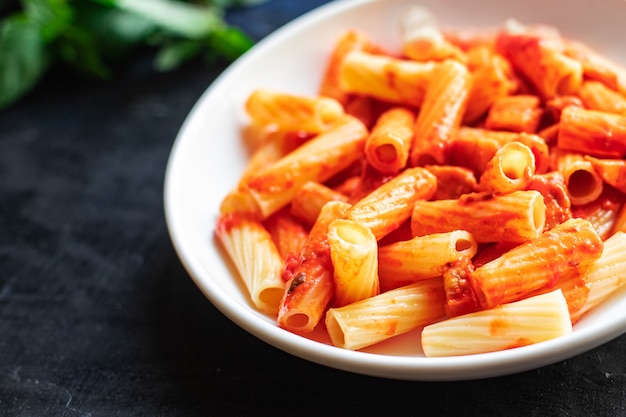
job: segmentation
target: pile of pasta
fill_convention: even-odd
[[[262,89],[253,90],[244,105],[250,121],[243,136],[254,150],[237,186],[222,201],[215,232],[257,309],[274,317],[280,327],[303,336],[317,328],[326,329],[333,345],[356,351],[412,330],[421,331],[421,348],[426,356],[464,355],[514,348],[567,335],[581,317],[626,284],[626,160],[626,78],[623,70],[583,44],[565,38],[555,28],[510,21],[493,30],[443,30],[428,10],[415,6],[402,20],[402,43],[395,52],[383,48],[361,31],[347,29],[330,49],[317,94],[308,96]]]

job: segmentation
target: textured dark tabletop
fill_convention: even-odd
[[[168,74],[155,74],[140,60],[115,81],[103,85],[53,74],[24,100],[0,114],[0,416],[315,416],[319,415],[496,416],[626,416],[626,335],[569,360],[520,374],[474,381],[429,383],[388,380],[357,375],[314,364],[285,353],[254,338],[224,317],[197,289],[174,252],[165,223],[163,209],[163,182],[167,159],[178,130],[192,105],[224,67],[209,69],[196,65]],[[325,2],[274,0],[254,8],[232,12],[228,17],[258,40],[297,16]]]

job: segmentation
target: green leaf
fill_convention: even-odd
[[[236,59],[253,46],[253,42],[249,37],[239,30],[235,28],[227,27],[212,34],[209,40],[209,53],[213,53],[223,58],[230,60]]]
[[[206,37],[214,30],[218,29],[224,25],[220,11],[216,8],[203,6],[193,3],[186,3],[178,1],[166,0],[107,0],[113,2],[115,6],[123,10],[136,13],[150,20],[156,24],[162,29],[166,30],[189,39],[200,39]]]
[[[97,47],[97,43],[92,33],[79,27],[72,26],[66,30],[53,46],[58,59],[81,73],[98,78],[103,79],[109,78],[112,74],[110,69],[103,60]]]
[[[157,25],[140,15],[113,8],[106,7],[90,2],[82,2],[76,9],[76,25],[92,34],[95,43],[94,47],[99,50],[103,60],[110,63],[117,63],[127,58],[134,48],[145,43],[154,32],[158,29]]]
[[[66,30],[73,20],[73,15],[72,8],[67,4],[66,0],[23,0],[24,12],[28,19],[40,28],[42,39],[45,42],[50,42]]]
[[[192,40],[184,40],[173,42],[162,47],[158,52],[154,60],[154,66],[156,70],[164,72],[173,70],[179,67],[184,63],[192,59],[197,56],[203,45],[200,41]]]
[[[11,104],[32,89],[41,77],[47,68],[44,44],[40,35],[40,27],[27,19],[23,14],[16,14],[3,20],[0,26],[0,109],[4,108]]]

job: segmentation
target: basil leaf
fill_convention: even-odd
[[[40,35],[40,27],[27,19],[23,14],[15,14],[3,20],[0,26],[0,109],[4,108],[31,90],[43,74],[47,68],[47,62],[44,44]]]

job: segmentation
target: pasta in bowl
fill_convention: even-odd
[[[545,365],[599,345],[626,331],[621,250],[626,242],[620,229],[621,190],[610,178],[620,169],[618,112],[595,107],[600,93],[623,95],[619,67],[605,60],[599,51],[577,42],[586,34],[564,36],[544,20],[539,27],[526,10],[506,9],[488,15],[439,13],[447,2],[358,1],[329,4],[276,32],[231,67],[205,93],[182,128],[168,166],[165,195],[168,226],[181,259],[202,290],[222,312],[246,330],[281,349],[319,363],[366,374],[405,379],[463,379],[499,375]],[[598,153],[600,141],[589,125],[600,131],[610,125],[616,142]],[[248,70],[261,62],[270,64],[268,70],[250,79]],[[543,20],[559,7],[550,2],[543,7]],[[601,14],[623,6],[607,1]],[[299,68],[271,64],[292,59]],[[502,24],[510,17],[531,22]],[[593,137],[595,142],[581,145],[581,137]],[[224,181],[223,171],[233,173],[232,182]],[[208,141],[209,134],[225,141]],[[308,51],[293,57],[294,49]]]

